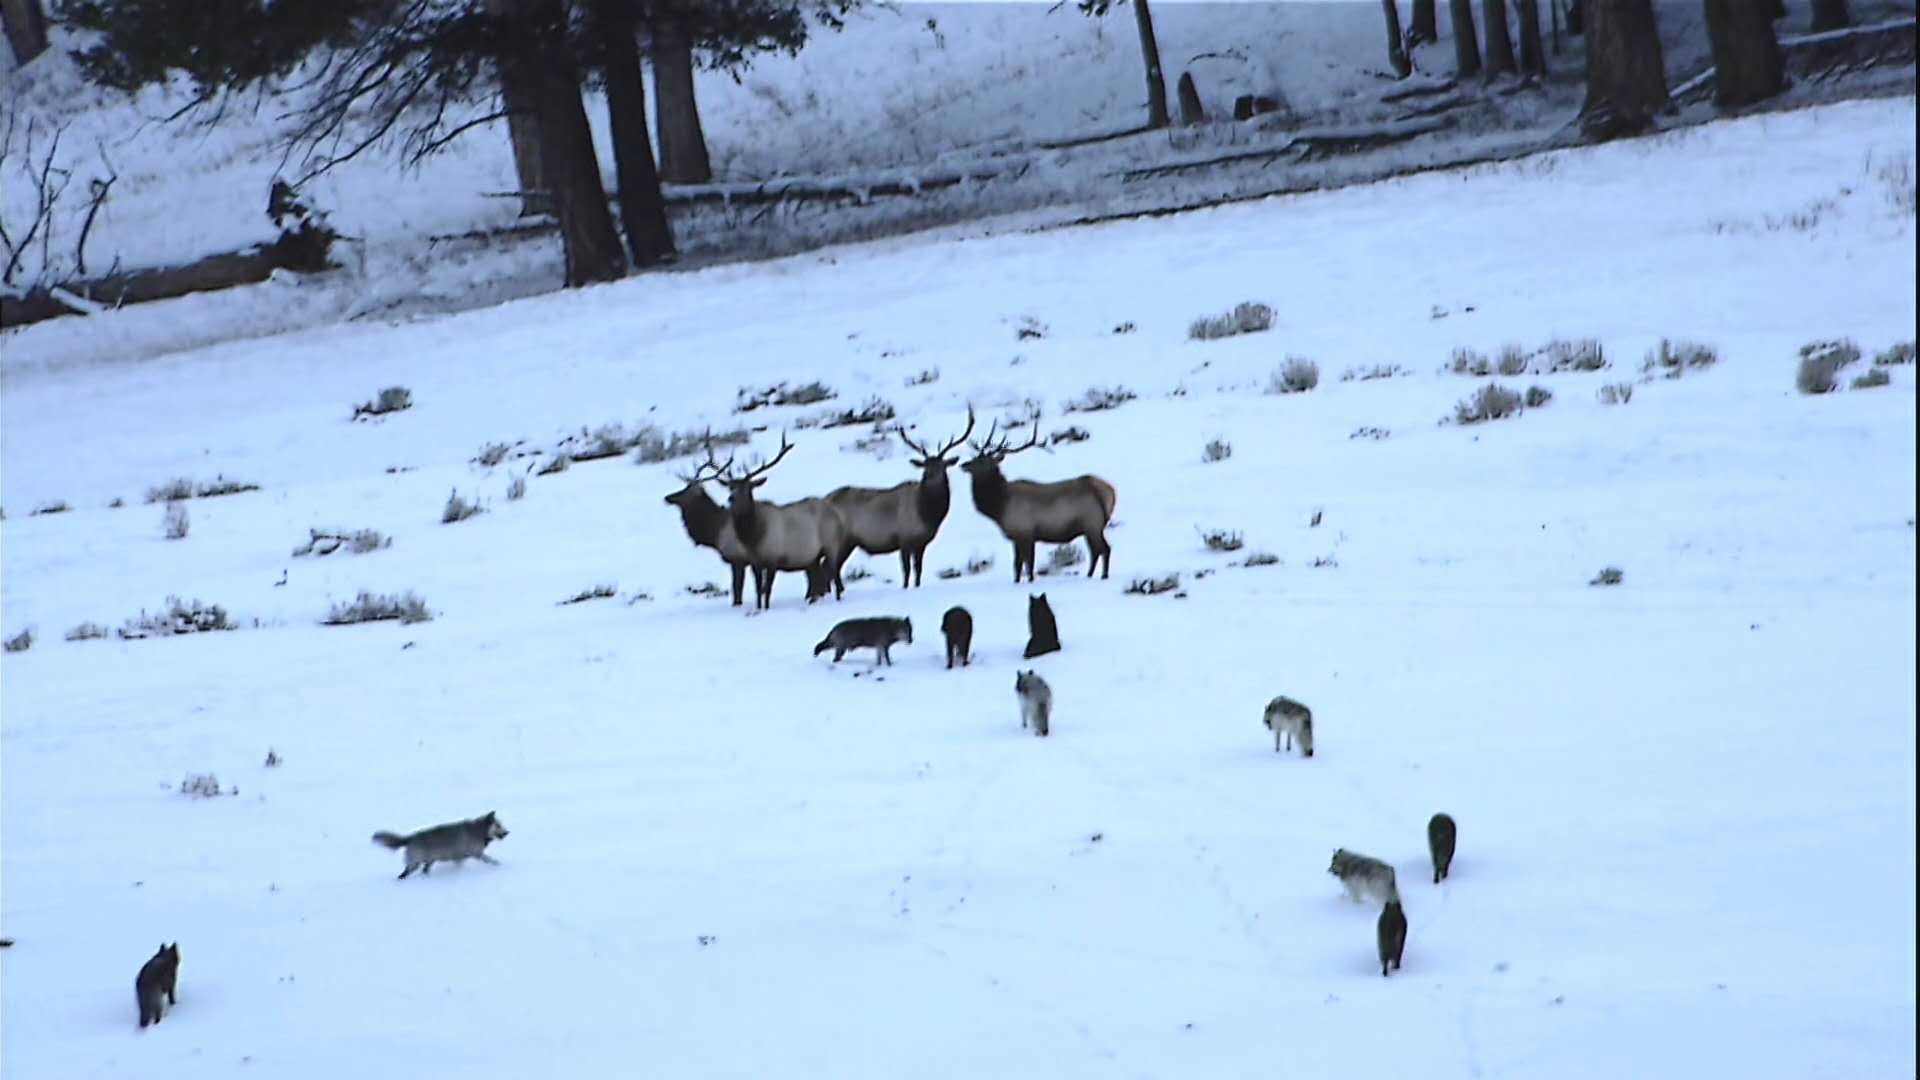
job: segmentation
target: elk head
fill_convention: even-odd
[[[734,463],[731,455],[724,464],[716,460],[710,436],[706,443],[706,459],[690,473],[674,473],[684,483],[682,488],[665,496],[663,501],[679,510],[689,533],[697,543],[714,544],[724,521],[724,510],[707,495],[704,485],[707,481],[719,478]]]
[[[752,522],[756,513],[753,491],[766,483],[764,475],[777,465],[793,448],[783,430],[781,447],[774,458],[738,475],[734,473],[731,461],[715,477],[729,489],[729,507],[735,518],[737,528],[744,539],[757,535],[758,529],[740,527],[743,522]]]
[[[978,443],[969,443],[976,456],[961,466],[977,483],[1000,476],[1000,464],[1008,457],[1039,445],[1038,432],[1040,418],[1037,414],[1033,419],[1033,431],[1026,443],[1010,447],[1006,436],[997,436],[997,420],[993,423],[985,440]]]
[[[969,404],[967,425],[962,434],[940,446],[938,450],[931,452],[910,438],[904,425],[896,427],[896,432],[908,448],[918,455],[909,459],[910,464],[923,470],[922,483],[931,486],[944,485],[948,468],[960,464],[960,458],[947,456],[969,437],[975,425],[974,409]]]

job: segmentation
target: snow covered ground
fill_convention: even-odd
[[[1784,1077],[1912,1075],[1915,1067],[1915,368],[1893,367],[1890,387],[1806,398],[1792,390],[1798,346],[1848,336],[1870,354],[1915,334],[1912,98],[1762,117],[1514,163],[1147,221],[957,243],[917,237],[627,282],[398,325],[355,323],[114,363],[22,333],[0,354],[0,630],[40,640],[0,661],[0,933],[7,1076],[926,1076]],[[888,556],[840,602],[807,608],[790,578],[759,617],[684,590],[725,576],[661,501],[686,463],[587,462],[505,494],[536,456],[485,469],[470,460],[496,440],[535,450],[609,421],[682,430],[764,422],[753,452],[797,443],[764,492],[776,500],[909,478],[904,456],[847,449],[867,428],[802,429],[796,421],[879,395],[926,438],[1041,403],[1043,433],[1078,424],[1091,439],[1012,459],[1013,476],[1103,475],[1118,488],[1113,578],[1010,585],[1008,547],[959,490],[928,569],[992,557],[990,570],[903,593]],[[1437,423],[1486,380],[1441,373],[1451,350],[1594,337],[1610,370],[1498,379],[1552,390],[1551,403],[1480,427]],[[1383,981],[1373,960],[1373,909],[1347,903],[1325,866],[1340,845],[1396,864],[1411,925],[1404,970]],[[513,831],[484,864],[393,882],[400,860],[366,838],[491,811]],[[243,629],[164,640],[62,641],[83,620],[113,626],[172,595],[223,605]],[[808,655],[837,618],[911,615],[918,635],[888,671]],[[159,1027],[136,1034],[131,977],[158,942],[181,943],[180,1004]],[[361,591],[418,591],[436,616],[422,625],[318,626],[329,607]],[[220,474],[262,490],[189,502],[190,535],[166,541],[150,486]],[[1275,756],[1259,712],[1279,692],[1315,709],[1317,756]],[[732,415],[738,388],[819,378],[839,391],[829,404]],[[1187,323],[1250,299],[1275,307],[1269,333],[1192,343]],[[1639,359],[1664,336],[1711,343],[1718,364],[1643,383]],[[1010,684],[1028,666],[1054,686],[1054,737],[1021,734]],[[290,558],[311,527],[382,530],[393,545],[371,554]],[[1028,593],[1050,595],[1066,650],[1031,663],[1019,659]],[[1461,823],[1452,879],[1429,884],[1422,828],[1441,809]],[[952,603],[974,614],[976,663],[945,672],[936,626]],[[1322,382],[1304,395],[1261,393],[1285,356],[1313,357]],[[395,383],[413,390],[411,410],[354,424],[350,406]],[[1065,400],[1116,384],[1140,395],[1114,411],[1062,415]],[[1130,579],[1176,572],[1186,596],[1127,596]],[[438,523],[449,488],[488,504],[468,522]],[[1206,552],[1195,528],[1243,531],[1243,553]],[[211,772],[237,795],[189,799],[182,776]],[[74,321],[109,336],[146,312]],[[1378,364],[1408,375],[1344,383],[1341,373]],[[1630,403],[1600,404],[1601,385],[1626,382]],[[1586,584],[1605,565],[1625,570],[1617,588]],[[603,582],[618,598],[557,603]]]

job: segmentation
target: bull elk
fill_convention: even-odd
[[[1029,582],[1034,580],[1036,542],[1068,543],[1085,536],[1090,553],[1089,578],[1098,566],[1104,580],[1110,571],[1111,549],[1103,534],[1116,505],[1116,490],[1106,481],[1091,474],[1055,482],[1006,479],[999,466],[1007,457],[1038,446],[1039,417],[1035,417],[1033,435],[1024,445],[1009,447],[1004,436],[996,442],[997,421],[983,443],[969,443],[977,456],[960,466],[970,475],[973,503],[978,511],[996,523],[1014,547],[1014,580],[1018,584],[1023,566]]]
[[[960,460],[947,455],[967,439],[974,427],[974,413],[969,407],[967,426],[961,435],[932,452],[911,440],[903,426],[895,430],[902,440],[917,456],[908,460],[922,471],[922,478],[883,489],[849,486],[840,487],[826,495],[826,501],[840,511],[846,522],[851,545],[875,556],[898,551],[902,568],[902,588],[922,583],[925,552],[949,513],[951,498],[948,469]]]
[[[739,539],[726,508],[713,501],[706,491],[705,482],[716,477],[725,467],[716,461],[709,443],[706,461],[691,474],[675,474],[685,483],[681,489],[664,497],[663,501],[679,510],[686,534],[695,545],[712,549],[728,564],[731,571],[732,605],[742,606],[745,574],[752,561],[752,554]],[[756,598],[763,591],[770,593],[772,572],[754,567]],[[808,599],[814,599],[824,591],[816,574],[809,574]]]
[[[763,581],[756,573],[756,608],[770,608],[773,572],[797,569],[809,573],[809,602],[824,596],[830,581],[837,601],[845,594],[839,571],[851,549],[846,525],[840,511],[822,498],[807,498],[784,504],[764,504],[755,499],[754,489],[766,484],[765,475],[793,449],[783,432],[781,448],[773,459],[736,476],[730,463],[716,476],[729,490],[729,521],[753,568],[769,571]]]

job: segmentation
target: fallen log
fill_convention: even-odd
[[[54,318],[239,286],[267,280],[277,270],[308,272],[332,266],[323,259],[316,268],[311,240],[302,240],[293,232],[270,244],[260,245],[246,251],[220,254],[179,266],[127,271],[88,281],[72,281],[29,289],[21,297],[0,296],[0,329],[22,326]]]

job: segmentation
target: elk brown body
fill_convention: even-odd
[[[961,435],[932,452],[912,441],[903,426],[895,430],[905,444],[918,455],[909,461],[922,471],[921,479],[882,489],[853,486],[839,487],[825,497],[840,512],[847,525],[850,554],[854,546],[874,556],[899,552],[903,588],[922,584],[925,552],[949,513],[952,495],[947,471],[960,460],[947,455],[974,430],[974,413],[969,407],[967,427]]]
[[[840,512],[823,498],[807,498],[784,504],[761,503],[755,498],[753,490],[767,483],[764,476],[792,450],[783,433],[781,449],[774,459],[739,475],[733,474],[731,459],[716,477],[729,488],[729,516],[734,532],[749,554],[750,565],[768,571],[764,584],[756,578],[756,608],[769,608],[773,571],[804,570],[810,577],[809,601],[824,595],[829,581],[837,600],[845,594],[839,571],[850,551],[846,524]]]
[[[719,468],[709,445],[707,460],[691,475],[680,475],[685,487],[664,497],[664,502],[678,509],[688,538],[696,545],[714,550],[730,568],[732,604],[737,607],[743,604],[744,577],[753,560],[752,554],[739,539],[728,511],[709,496],[704,485],[707,480],[714,478],[707,470]],[[763,591],[771,595],[771,572],[754,567],[756,599]],[[816,574],[808,574],[808,600],[824,593],[824,584]]]
[[[1118,499],[1114,487],[1103,479],[1090,474],[1055,482],[1006,479],[1000,467],[1005,458],[1038,445],[1038,417],[1034,418],[1034,435],[1022,446],[1009,447],[1004,439],[996,443],[991,432],[985,444],[972,444],[977,456],[961,465],[970,476],[974,508],[994,522],[1014,547],[1014,582],[1019,583],[1023,568],[1028,582],[1035,580],[1037,543],[1069,543],[1084,536],[1090,553],[1088,577],[1098,571],[1103,580],[1109,575],[1112,549],[1103,534]]]

